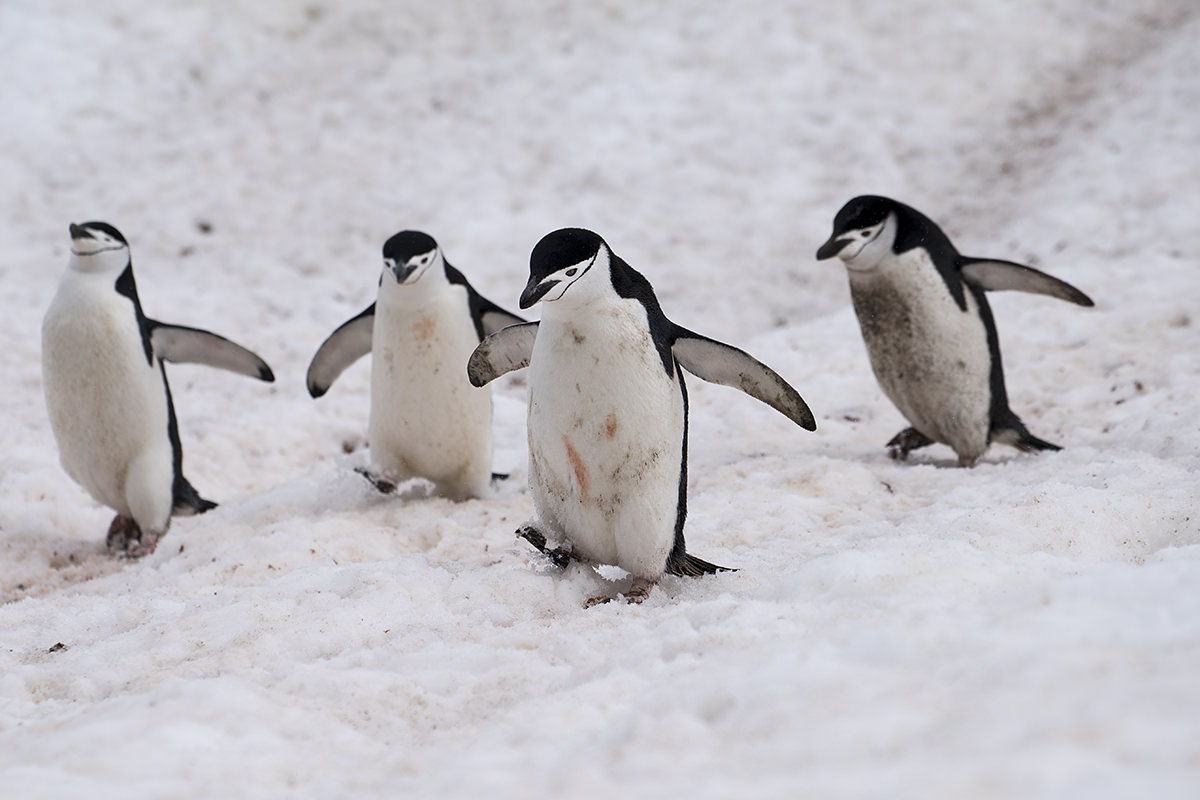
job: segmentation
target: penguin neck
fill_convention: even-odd
[[[72,251],[68,263],[68,267],[71,272],[87,275],[104,276],[110,276],[114,279],[130,266],[131,262],[128,250],[124,248],[105,250],[87,254],[79,254]]]
[[[378,294],[378,302],[387,305],[420,305],[427,302],[443,291],[448,285],[444,277],[444,268],[440,261],[427,269],[417,280],[399,284],[390,270],[385,270],[381,278]]]

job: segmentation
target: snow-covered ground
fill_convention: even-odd
[[[979,2],[541,3],[236,2],[9,0],[0,6],[0,276],[3,454],[0,472],[0,794],[6,798],[539,796],[1192,798],[1200,795],[1200,604],[1198,255],[1200,250],[1200,8],[1193,0],[983,0]],[[666,312],[680,324],[746,348],[793,382],[819,418],[813,435],[737,392],[692,380],[689,550],[739,571],[697,580],[666,578],[643,606],[582,607],[607,579],[577,567],[559,576],[512,533],[533,512],[526,486],[523,376],[505,377],[496,390],[497,469],[514,473],[487,501],[378,497],[352,470],[363,462],[370,360],[354,366],[320,402],[306,396],[303,369],[325,335],[372,300],[383,240],[404,227],[428,230],[484,294],[513,309],[534,242],[566,224],[592,228],[655,284]],[[190,480],[221,508],[176,522],[153,557],[117,562],[102,551],[109,516],[61,472],[41,397],[39,323],[66,263],[68,221],[114,222],[130,239],[143,303],[151,317],[212,328],[261,352],[280,379],[271,387],[192,365],[170,369]],[[1017,293],[993,296],[1014,410],[1063,452],[1029,456],[997,446],[967,472],[940,446],[894,464],[882,445],[905,424],[871,377],[840,263],[813,260],[841,203],[861,192],[889,194],[932,215],[966,253],[1031,262],[1091,294],[1094,310]]]

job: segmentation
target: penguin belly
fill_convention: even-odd
[[[674,541],[685,430],[685,411],[681,389],[666,369],[647,333],[646,315],[641,305],[629,300],[611,310],[574,314],[570,321],[557,322],[543,315],[531,360],[528,424],[531,488],[539,520],[572,543],[574,553],[591,562],[616,565],[638,577],[656,581],[662,574]]]
[[[961,458],[975,459],[987,449],[990,424],[991,391],[990,387],[991,359],[987,341],[987,331],[972,293],[966,290],[967,311],[960,309],[935,268],[928,261],[925,268],[899,265],[904,275],[896,276],[881,268],[877,273],[851,273],[851,294],[872,368],[882,390],[914,428],[936,442],[950,445]]]
[[[452,295],[415,304],[385,306],[382,296],[377,306],[373,332],[370,418],[368,428],[371,460],[386,473],[399,480],[420,476],[435,483],[438,493],[456,500],[484,496],[491,477],[492,441],[492,413],[490,389],[472,387],[466,375],[466,362],[480,340],[466,308],[466,292],[460,299]]]
[[[148,362],[131,301],[113,291],[112,284],[90,276],[72,275],[61,286],[43,321],[43,386],[50,424],[59,448],[61,464],[69,476],[87,490],[96,501],[135,521],[147,530],[159,532],[166,530],[173,503],[174,463],[168,428],[167,392],[159,364]]]

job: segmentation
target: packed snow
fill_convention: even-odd
[[[0,6],[0,136],[4,457],[0,461],[0,796],[18,798],[537,796],[1191,798],[1200,794],[1200,571],[1197,278],[1200,226],[1200,8],[1193,0],[766,3],[385,3],[11,0]],[[328,332],[373,301],[383,241],[403,227],[428,231],[483,294],[514,311],[536,240],[559,226],[590,227],[651,281],[674,322],[746,349],[790,380],[816,412],[813,434],[739,392],[691,380],[689,551],[739,570],[699,579],[665,578],[643,605],[583,606],[588,597],[627,585],[621,574],[574,566],[560,574],[512,532],[533,512],[527,488],[524,374],[496,383],[496,471],[513,473],[486,499],[453,504],[415,483],[381,497],[353,469],[367,463],[368,357],[316,402],[304,390],[304,368]],[[150,317],[219,331],[261,353],[279,378],[270,386],[197,366],[169,366],[189,479],[220,508],[176,521],[154,555],[135,562],[110,558],[102,542],[111,515],[62,473],[41,395],[40,322],[67,262],[68,222],[111,221],[129,238],[142,301]],[[942,445],[891,462],[883,444],[906,424],[872,378],[840,263],[813,259],[842,203],[865,192],[890,195],[931,215],[965,253],[1027,262],[1079,287],[1097,301],[1093,310],[1016,292],[992,295],[1013,407],[1034,434],[1066,449],[1032,456],[996,445],[969,471]]]

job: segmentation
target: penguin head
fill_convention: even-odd
[[[550,302],[558,300],[599,263],[601,268],[595,271],[607,274],[608,248],[603,239],[592,231],[576,228],[564,228],[545,235],[533,249],[530,259],[530,278],[519,300],[520,308],[526,309],[543,300]]]
[[[442,261],[440,250],[435,240],[427,234],[417,231],[406,230],[393,235],[384,245],[382,251],[385,273],[391,274],[397,284],[413,284],[420,280],[430,269]]]
[[[821,261],[835,256],[843,260],[847,268],[853,271],[866,271],[876,267],[883,258],[892,253],[897,233],[899,203],[888,198],[877,196],[861,196],[848,201],[834,218],[832,236],[817,251],[816,258]]]
[[[124,236],[113,226],[105,222],[91,221],[80,224],[70,224],[69,229],[72,242],[70,264],[71,268],[83,272],[121,272],[130,262],[129,245]]]

